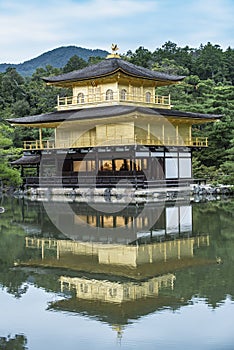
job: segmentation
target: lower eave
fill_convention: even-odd
[[[81,121],[99,119],[111,118],[126,115],[135,114],[154,117],[162,117],[177,119],[179,120],[180,118],[185,119],[190,122],[191,119],[191,124],[213,122],[220,119],[222,115],[205,114],[167,109],[157,108],[138,107],[122,105],[115,105],[113,106],[97,107],[91,108],[71,110],[50,112],[43,114],[19,118],[7,119],[8,122],[12,125],[19,125],[29,127],[41,127],[41,125],[45,125],[45,127],[56,127],[56,125],[66,121]]]
[[[40,155],[23,155],[22,157],[12,162],[11,161],[11,165],[38,165],[40,162]]]

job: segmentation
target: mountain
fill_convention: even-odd
[[[87,61],[91,57],[95,56],[106,57],[108,53],[107,51],[98,49],[93,50],[74,46],[69,46],[65,47],[60,47],[44,53],[37,57],[19,64],[8,64],[6,63],[0,64],[0,73],[5,71],[8,67],[16,68],[17,72],[23,76],[28,76],[32,75],[37,68],[43,68],[47,65],[52,65],[50,66],[61,68],[65,66],[67,62],[72,56],[76,55],[81,58]]]

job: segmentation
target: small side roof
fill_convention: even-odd
[[[186,76],[181,76],[171,75],[164,73],[155,71],[142,67],[133,64],[127,61],[117,58],[108,58],[96,64],[86,67],[85,68],[60,75],[51,77],[44,77],[43,80],[48,83],[54,84],[64,82],[70,82],[86,80],[98,78],[107,76],[113,74],[117,72],[121,72],[125,74],[133,77],[137,77],[150,80],[159,81],[170,81],[177,82],[183,80]]]
[[[22,157],[12,162],[11,161],[11,165],[36,165],[40,163],[40,155],[23,155]]]

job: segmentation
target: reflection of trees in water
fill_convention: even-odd
[[[28,276],[27,275],[27,274],[23,272],[25,271],[4,269],[0,274],[0,282],[2,286],[6,288],[7,293],[14,295],[15,298],[19,298],[24,294],[26,293],[28,289],[28,285],[25,284],[25,280],[26,281]],[[1,269],[1,265],[0,263],[0,267]]]
[[[10,336],[6,337],[0,337],[0,349],[3,350],[24,350],[28,349],[27,344],[27,339],[24,335],[18,334],[17,334],[13,337]]]
[[[190,300],[195,295],[206,298],[207,303],[217,308],[223,300],[225,300],[227,294],[233,297],[234,254],[233,256],[234,246],[233,223],[234,201],[230,199],[225,201],[221,201],[193,204],[192,208],[193,236],[199,236],[205,234],[209,234],[210,238],[210,243],[208,247],[195,247],[194,253],[195,257],[207,261],[214,261],[214,265],[187,267],[182,270],[176,269],[176,282],[173,291],[167,291],[168,294],[182,300]],[[41,257],[41,249],[32,251],[25,248],[25,235],[27,235],[27,231],[34,233],[37,238],[42,236],[43,229],[45,229],[44,237],[50,237],[57,238],[61,235],[51,229],[52,225],[43,211],[40,203],[32,202],[34,203],[13,200],[13,204],[9,199],[4,202],[6,212],[1,216],[0,229],[0,285],[6,288],[7,293],[13,294],[16,298],[27,292],[28,281],[32,283],[36,286],[45,288],[48,291],[60,291],[58,279],[60,275],[60,270],[53,269],[53,273],[49,273],[48,269],[40,272],[38,267],[31,271],[14,266],[14,262],[27,261],[32,258],[37,259]],[[126,210],[126,216],[133,217],[141,211],[141,207],[138,208],[130,207]],[[83,214],[87,213],[87,208],[85,205],[77,207],[73,203],[73,209],[77,208],[77,214]],[[143,235],[137,243],[149,243]],[[158,223],[159,227],[163,226],[165,217],[161,217]],[[223,264],[216,264],[215,257],[221,257]],[[164,240],[169,240],[170,236],[166,236]],[[50,251],[45,257],[49,258]],[[50,255],[54,256],[53,250]],[[0,346],[0,350],[5,348]],[[21,209],[24,204],[24,210]],[[170,272],[174,272],[173,268]]]
[[[198,249],[195,254],[201,258],[210,259],[221,258],[222,264],[215,263],[210,266],[197,267],[189,268],[184,271],[179,271],[176,275],[176,283],[173,292],[178,298],[182,297],[188,299],[195,295],[205,298],[208,305],[214,308],[220,306],[227,296],[234,300],[234,295],[233,290],[234,286],[233,282],[234,268],[234,241],[233,224],[234,202],[232,198],[227,200],[195,204],[193,207],[193,232],[202,234],[209,233],[210,237],[210,244],[208,248],[204,249]]]

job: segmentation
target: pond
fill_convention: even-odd
[[[110,198],[72,198],[68,197],[48,198],[21,198],[2,196],[0,205],[5,209],[0,214],[0,302],[1,309],[0,332],[0,349],[28,349],[32,350],[63,349],[152,349],[229,350],[234,349],[233,317],[234,313],[234,239],[233,222],[234,200],[230,198],[220,198],[213,200],[209,198],[161,200]]]

